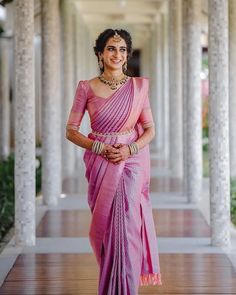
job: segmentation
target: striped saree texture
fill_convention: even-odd
[[[136,154],[117,165],[111,163],[99,155],[94,154],[89,149],[84,152],[84,160],[86,168],[86,175],[88,182],[88,202],[92,215],[89,236],[90,242],[100,269],[98,295],[136,295],[140,285],[162,285],[161,277],[157,241],[152,212],[152,207],[149,196],[150,170],[150,159],[149,146],[147,145]],[[153,122],[148,97],[148,80],[144,78],[131,78],[108,98],[102,98],[95,95],[87,81],[80,82],[78,87],[67,125],[75,129],[79,126],[86,108],[90,116],[92,132],[87,137],[110,144],[121,143],[128,144],[136,140],[143,133],[143,127],[151,126]]]

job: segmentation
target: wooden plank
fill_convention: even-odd
[[[28,295],[41,294],[97,294],[98,274],[98,268],[93,254],[26,254],[20,255],[0,291],[0,294],[15,294],[19,295],[23,294]],[[160,254],[160,260],[163,282],[163,286],[149,286],[140,288],[140,294],[224,294],[236,294],[236,274],[228,258],[223,254]]]
[[[153,213],[157,236],[166,237],[210,237],[210,228],[201,214],[198,210],[164,209],[161,210],[157,209],[153,209]],[[91,215],[89,210],[63,210],[61,211],[48,211],[43,218],[37,228],[37,237],[87,237],[89,232],[89,228],[91,220]]]

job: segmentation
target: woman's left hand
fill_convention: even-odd
[[[130,155],[130,150],[128,146],[129,145],[123,144],[117,144],[113,145],[117,150],[117,152],[115,153],[107,153],[106,157],[108,161],[109,161],[115,164],[119,164],[122,161],[127,160]]]

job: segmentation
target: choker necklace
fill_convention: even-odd
[[[99,80],[103,83],[109,86],[112,90],[116,90],[120,84],[121,85],[124,84],[128,80],[129,76],[125,75],[124,76],[122,79],[117,79],[113,78],[110,80],[106,79],[103,75],[99,75],[101,76],[98,76]]]

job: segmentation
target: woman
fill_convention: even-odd
[[[88,182],[88,201],[92,214],[92,218],[89,235],[90,241],[100,268],[99,283],[99,295],[137,295],[139,285],[157,284],[161,286],[161,278],[156,236],[149,196],[150,168],[149,142],[153,139],[155,132],[148,96],[148,78],[131,78],[124,74],[127,69],[127,60],[131,56],[132,48],[131,36],[127,31],[107,29],[99,35],[94,48],[99,64],[101,75],[90,80],[80,81],[78,85],[67,125],[67,139],[77,145],[86,149],[84,157]],[[79,126],[86,109],[89,113],[92,131],[87,137],[79,132]]]

